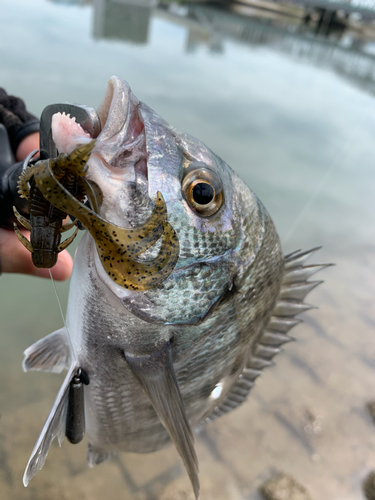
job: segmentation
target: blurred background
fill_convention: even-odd
[[[375,397],[375,169],[375,3],[371,0],[307,0],[285,3],[258,0],[235,2],[159,2],[155,0],[0,0],[0,86],[25,100],[30,111],[39,116],[46,105],[65,101],[97,107],[104,95],[109,77],[116,74],[129,82],[135,95],[177,128],[201,139],[239,174],[267,207],[279,232],[285,252],[323,245],[313,260],[337,264],[317,275],[326,282],[311,293],[308,300],[320,308],[304,314],[305,322],[292,331],[297,340],[275,359],[277,365],[265,372],[243,406],[206,427],[196,438],[202,488],[201,500],[261,500],[260,486],[279,471],[291,475],[309,491],[300,500],[357,500],[365,498],[362,483],[375,467],[375,428],[367,406]],[[25,490],[21,478],[33,446],[62,381],[62,376],[21,372],[22,352],[32,343],[63,325],[51,281],[15,275],[3,275],[0,279],[0,500],[189,500],[193,498],[187,475],[173,446],[151,455],[120,454],[118,458],[89,470],[85,464],[86,441],[74,446],[65,442],[60,450],[54,442],[44,467]],[[69,283],[56,285],[65,312]]]

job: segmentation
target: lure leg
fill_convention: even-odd
[[[25,198],[29,200],[30,198],[30,190],[28,186],[28,183],[35,173],[36,169],[36,167],[28,167],[20,176],[19,180],[18,181],[18,192],[21,198]]]
[[[93,182],[89,181],[86,178],[82,177],[81,180],[83,184],[84,188],[84,192],[86,193],[90,203],[92,209],[95,213],[99,213],[99,208],[102,203],[103,198],[103,194],[101,190],[97,184]]]
[[[64,160],[69,162],[74,165],[76,174],[80,176],[84,175],[88,167],[86,166],[89,159],[92,151],[95,145],[96,140],[91,140],[88,144],[84,144],[80,146],[73,150],[67,158],[64,158]]]
[[[62,228],[60,230],[61,233],[68,231],[77,225],[77,223],[75,220],[74,222],[68,223],[62,226]]]
[[[27,219],[23,216],[17,211],[16,207],[13,207],[13,211],[15,216],[20,224],[30,231],[32,230],[32,226],[29,220]]]
[[[30,241],[22,234],[15,223],[14,224],[14,229],[17,236],[19,240],[25,247],[28,250],[32,253],[33,252],[33,248]]]
[[[58,246],[58,252],[60,252],[67,248],[73,241],[77,235],[78,231],[78,228],[76,228],[75,232]]]

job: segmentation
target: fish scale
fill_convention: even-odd
[[[64,421],[73,416],[66,410],[72,380],[83,370],[90,383],[84,387],[85,406],[78,417],[85,420],[88,443],[87,461],[90,466],[100,463],[119,451],[146,453],[157,450],[172,440],[184,464],[197,499],[199,495],[198,460],[195,452],[193,428],[198,428],[243,404],[263,369],[273,365],[273,359],[291,339],[287,332],[301,321],[296,316],[312,307],[304,302],[306,295],[321,282],[308,279],[326,265],[304,265],[313,252],[295,252],[284,258],[276,229],[264,206],[229,166],[200,141],[175,129],[146,105],[138,101],[126,83],[118,77],[112,77],[98,113],[103,127],[88,163],[87,181],[100,187],[103,202],[96,212],[79,203],[44,169],[39,187],[55,206],[73,214],[88,229],[77,249],[70,288],[66,328],[54,332],[25,351],[24,368],[48,371],[69,370],[31,455],[24,477],[25,486],[43,465],[54,436],[64,436]],[[209,195],[198,200],[194,198],[195,183],[210,184]],[[126,269],[117,254],[127,248],[133,264]],[[53,194],[43,187],[44,179],[54,186]],[[146,279],[145,286],[138,286],[137,277]]]
[[[216,234],[208,233],[201,233],[194,229],[185,233],[185,231],[180,239],[180,262],[181,262],[193,255],[195,260],[200,259],[206,260],[210,258],[222,255],[233,248],[235,239],[238,239],[238,233],[231,231],[226,232],[220,240]],[[191,253],[193,248],[195,253]]]

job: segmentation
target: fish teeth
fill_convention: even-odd
[[[55,114],[59,115],[64,116],[75,122],[76,122],[76,118],[75,116],[71,117],[70,113],[68,113],[64,111],[61,113],[59,112]]]

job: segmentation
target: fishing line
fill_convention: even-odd
[[[299,223],[307,211],[311,206],[320,193],[327,179],[336,165],[336,160],[331,165],[326,171],[323,175],[319,183],[313,192],[311,196],[304,206],[286,234],[282,240],[284,246],[287,240],[291,237]]]
[[[63,312],[60,299],[57,290],[51,271],[51,269],[49,269],[49,271],[50,277],[55,294],[58,304],[61,315],[65,329],[67,333],[67,337],[68,337],[71,350],[71,356],[74,356],[74,352],[72,343],[70,333],[67,326]]]
[[[61,315],[61,316],[63,320],[64,326],[66,329],[66,324],[61,304],[57,291],[53,277],[50,269],[47,271],[49,271],[50,277],[52,284],[57,300]]]
[[[294,232],[303,217],[316,199],[320,193],[327,180],[332,173],[338,162],[338,154],[326,171],[322,176],[319,183],[306,203],[295,220],[292,224],[287,233],[282,239],[283,246],[288,241]],[[354,141],[353,139],[350,144],[346,142],[346,146],[342,152],[341,159],[345,153]],[[347,160],[348,155],[344,156]],[[352,153],[354,148],[351,148]]]

